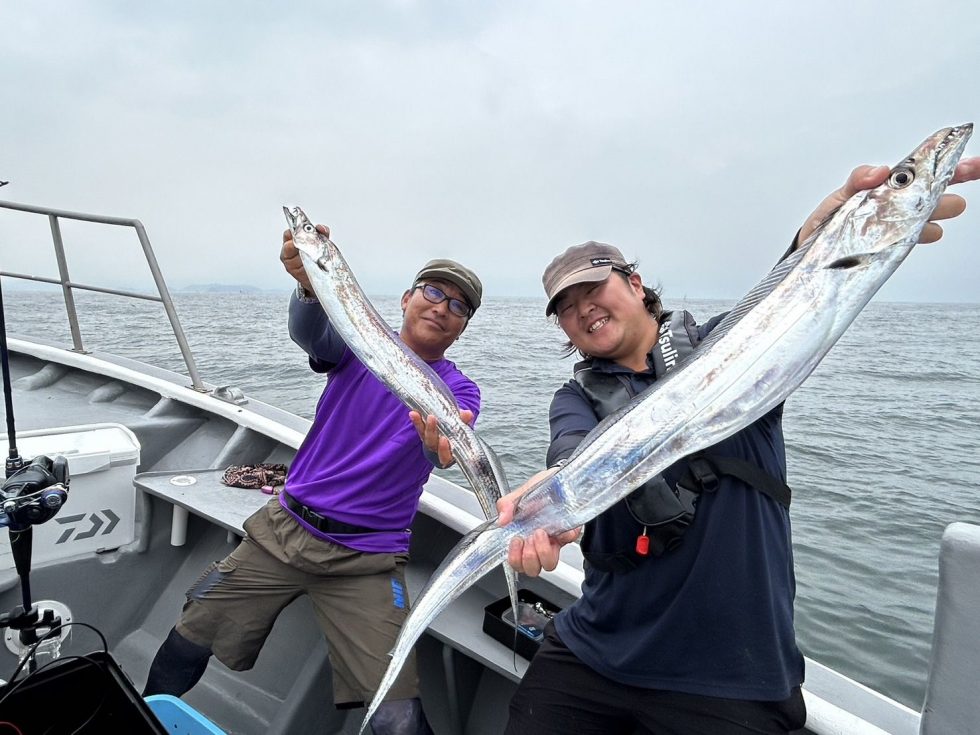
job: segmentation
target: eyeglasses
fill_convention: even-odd
[[[431,284],[418,284],[411,290],[422,289],[422,294],[425,299],[431,303],[438,304],[448,300],[448,305],[450,312],[459,317],[466,318],[471,315],[472,310],[466,302],[455,298],[450,297],[437,287]]]

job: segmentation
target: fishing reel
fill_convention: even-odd
[[[61,454],[52,458],[40,454],[28,464],[13,472],[4,482],[0,491],[0,528],[7,527],[14,531],[23,530],[30,526],[46,522],[55,516],[67,500],[69,481],[68,460]]]

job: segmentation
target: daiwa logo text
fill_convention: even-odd
[[[72,539],[73,535],[75,541],[87,539],[99,534],[101,529],[101,535],[109,535],[114,529],[121,519],[109,509],[102,509],[101,512],[90,513],[87,518],[85,514],[70,515],[55,519],[58,524],[68,526],[54,544],[62,544]],[[102,530],[103,525],[107,526]]]

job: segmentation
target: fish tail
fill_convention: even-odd
[[[491,520],[497,517],[496,501],[501,497],[503,489],[507,487],[505,473],[501,462],[490,445],[474,430],[473,434],[476,440],[475,445],[483,451],[483,456],[476,457],[474,463],[468,460],[459,462],[460,469],[467,478],[479,503],[487,519]],[[503,568],[508,592],[516,619],[517,611],[517,573],[504,561]]]
[[[480,447],[484,452],[494,479],[497,491],[497,500],[508,486],[504,467],[493,447],[474,429],[474,434]],[[514,617],[514,621],[518,619],[518,598],[517,587],[518,579],[517,572],[505,561],[502,566]],[[487,518],[496,517],[496,512],[492,516],[488,514]]]
[[[502,494],[505,488],[509,488],[504,467],[495,451],[489,443],[485,440],[474,430],[479,445],[483,450],[486,456],[497,487],[500,494]]]
[[[417,640],[439,614],[491,569],[505,560],[509,541],[515,532],[511,527],[499,527],[494,519],[479,526],[464,536],[435,572],[418,597],[403,625],[391,654],[392,659],[370,704],[361,727],[362,732],[391,687]]]

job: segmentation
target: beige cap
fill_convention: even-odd
[[[548,300],[546,315],[554,313],[554,301],[561,291],[573,285],[581,283],[602,281],[608,278],[614,268],[627,270],[629,266],[619,249],[609,244],[590,241],[583,244],[571,247],[552,261],[545,270],[542,280]]]
[[[430,279],[438,279],[451,283],[460,289],[474,312],[480,307],[482,296],[482,283],[475,273],[457,262],[449,259],[434,259],[425,264],[415,277],[413,285],[423,280]]]

